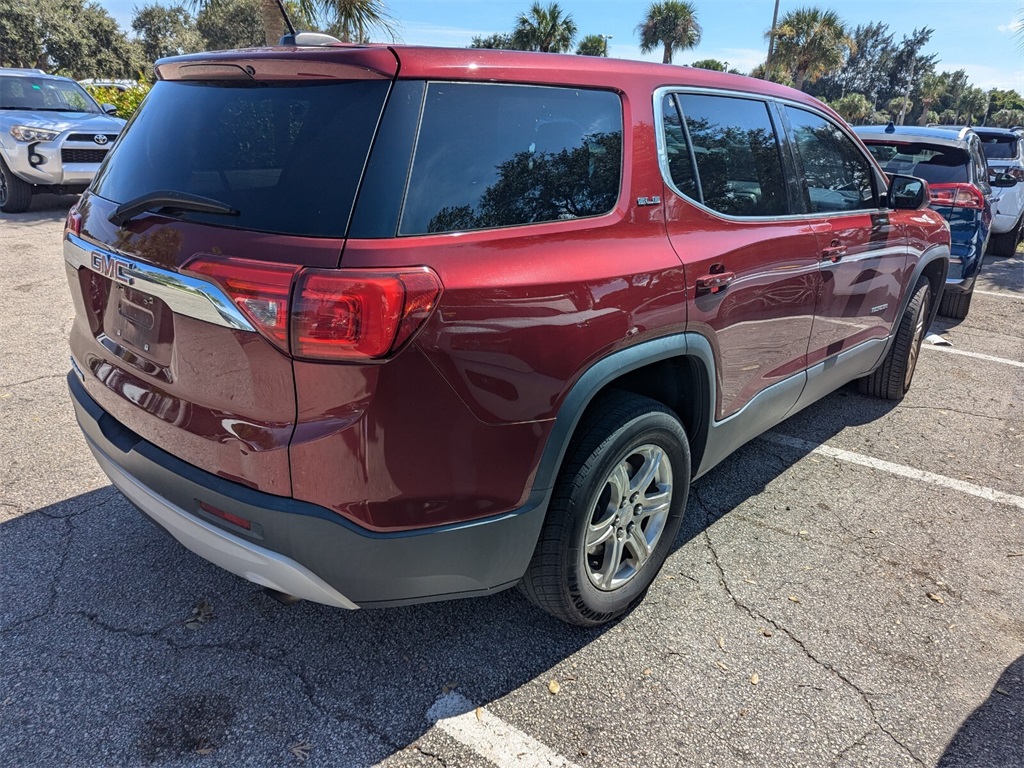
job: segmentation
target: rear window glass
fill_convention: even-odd
[[[986,136],[982,134],[981,139],[983,151],[987,159],[1013,159],[1017,157],[1017,145],[1018,139],[1013,136]]]
[[[427,90],[422,119],[399,230],[404,235],[480,229],[573,219],[604,214],[614,207],[619,193],[622,158],[622,111],[619,96],[610,92],[551,87],[458,83],[430,83]]]
[[[302,235],[339,237],[344,235],[367,153],[387,92],[388,82],[375,80],[332,83],[229,83],[158,82],[92,185],[96,195],[121,204],[153,191],[180,191],[215,199],[240,211],[239,217],[185,211],[179,215],[187,220],[257,231]]]
[[[894,142],[880,142],[872,140],[866,144],[886,173],[912,175],[932,183],[957,183],[970,181],[968,168],[969,156],[966,150],[953,147],[920,143]]]

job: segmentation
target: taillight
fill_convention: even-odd
[[[185,265],[185,271],[201,275],[219,284],[253,325],[281,350],[288,353],[289,302],[293,280],[300,267],[292,265],[273,264],[237,258],[208,256],[203,255]]]
[[[186,264],[183,270],[217,283],[259,331],[284,352],[300,358],[331,361],[359,360],[383,357],[401,347],[417,330],[433,309],[441,292],[440,279],[426,267],[383,270],[307,269],[296,266],[266,263],[236,258],[203,255]]]
[[[411,337],[433,309],[442,287],[436,275],[426,268],[384,271],[322,270],[303,270],[296,287],[292,310],[291,343],[292,354],[297,357],[339,361],[382,357],[397,349]]]
[[[985,200],[982,191],[972,184],[962,183],[953,184],[930,184],[931,204],[981,210],[985,209]]]
[[[66,235],[69,233],[79,236],[81,232],[82,222],[82,216],[76,207],[72,207],[69,211],[66,218],[64,230]]]

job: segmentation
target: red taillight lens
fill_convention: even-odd
[[[933,205],[947,206],[983,210],[985,206],[984,196],[980,189],[971,184],[961,183],[954,184],[930,184],[931,200]]]
[[[250,520],[243,518],[204,502],[200,502],[199,505],[202,510],[218,518],[248,531],[252,531],[252,524]]]
[[[185,271],[200,275],[219,284],[253,325],[281,350],[288,353],[289,300],[293,281],[300,268],[293,265],[274,264],[236,258],[218,257],[203,255],[186,264]]]
[[[69,211],[65,223],[65,235],[69,233],[79,236],[81,232],[82,222],[82,218],[81,214],[76,207],[72,207]]]
[[[439,279],[426,268],[397,271],[303,270],[296,288],[292,312],[291,341],[292,354],[298,357],[326,360],[350,360],[382,357],[397,349],[411,337],[436,304],[441,288]]]

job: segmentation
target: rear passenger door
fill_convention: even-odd
[[[795,196],[789,185],[776,120],[767,101],[740,94],[728,95],[665,89],[657,93],[660,114],[659,149],[663,175],[672,191],[665,196],[668,235],[687,272],[688,329],[706,336],[714,352],[717,378],[716,421],[733,415],[768,387],[788,379],[791,386],[778,388],[758,408],[765,420],[780,420],[799,394],[816,298],[819,265],[817,243],[811,224],[794,208]]]
[[[907,258],[905,232],[894,212],[880,208],[880,181],[869,158],[849,136],[829,119],[815,112],[789,105],[781,107],[789,127],[803,202],[818,239],[818,252],[821,265],[821,283],[808,351],[808,364],[812,366],[869,340],[882,340],[888,336],[897,316]]]

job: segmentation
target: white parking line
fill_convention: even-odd
[[[974,293],[975,293],[987,296],[993,296],[1003,298],[1009,298],[1024,301],[1024,295],[1018,292],[998,291],[992,291],[975,288]]]
[[[927,345],[922,345],[922,349],[926,349],[949,353],[1002,364],[1017,367],[1024,368],[1024,362],[1006,359],[969,351],[961,350],[948,346],[943,346],[931,344]]]
[[[533,738],[503,721],[483,708],[476,708],[466,697],[454,692],[440,696],[427,712],[427,719],[448,735],[501,768],[577,768],[577,766]]]
[[[760,438],[764,440],[803,451],[831,457],[839,460],[864,466],[896,475],[947,488],[994,502],[1012,505],[1024,510],[1024,497],[1004,492],[937,474],[825,445],[820,445],[800,439],[777,433],[765,433]]]

